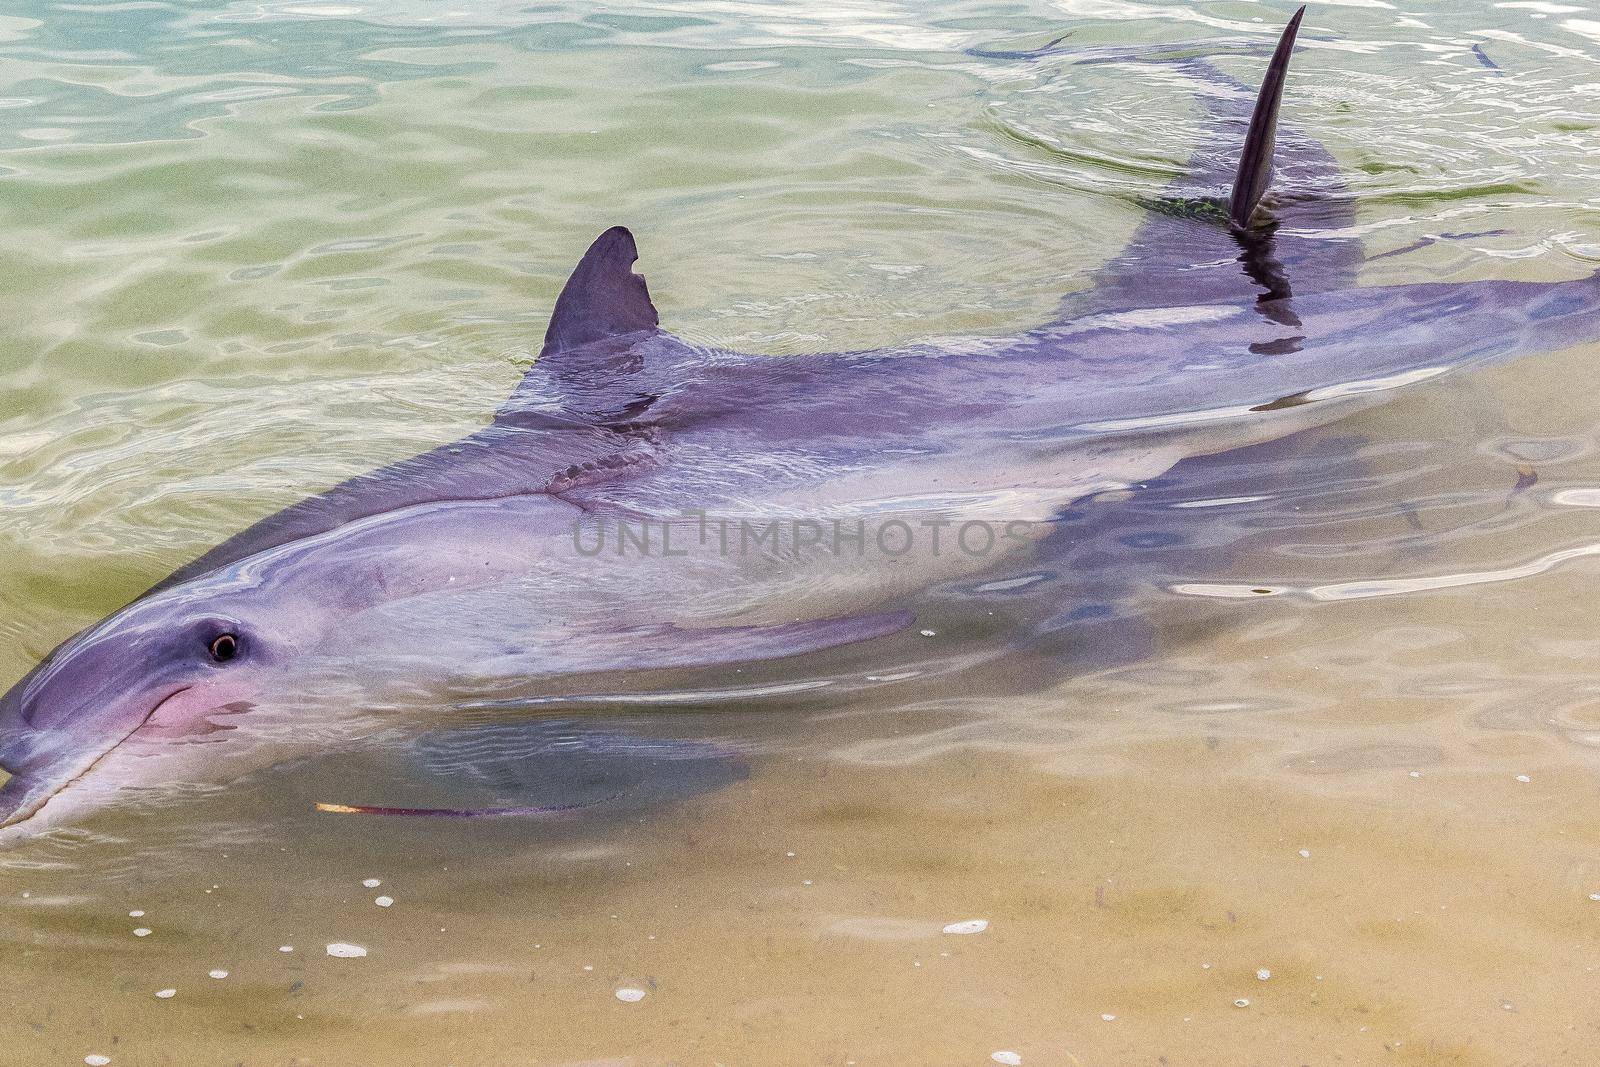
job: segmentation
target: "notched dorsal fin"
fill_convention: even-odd
[[[541,359],[620,335],[657,329],[660,317],[650,299],[645,279],[630,269],[638,257],[633,236],[627,228],[618,226],[606,230],[589,248],[570,277],[556,303],[545,338]]]
[[[1289,21],[1276,47],[1260,90],[1242,151],[1228,206],[1229,221],[1237,227],[1246,229],[1272,178],[1277,120],[1284,85],[1297,31],[1305,11],[1303,5]]]

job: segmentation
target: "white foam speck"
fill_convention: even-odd
[[[293,952],[293,945],[284,945],[279,947],[280,953],[289,953]]]
[[[950,923],[943,927],[943,933],[960,935],[981,933],[988,928],[988,921],[983,919],[974,919]]]
[[[177,991],[174,987],[160,990],[155,993],[155,997],[162,999],[170,999],[176,996]]]
[[[1017,1052],[1008,1050],[998,1050],[990,1054],[990,1059],[996,1063],[1013,1067],[1019,1067],[1023,1061],[1021,1056]]]
[[[1242,1008],[1248,1007],[1250,1005],[1250,1001],[1246,998],[1238,998],[1233,1003],[1235,1007]]]
[[[147,937],[152,933],[152,929],[140,927],[133,930],[134,937]]]
[[[1108,1022],[1116,1020],[1117,1016],[1111,1013],[1102,1013],[1101,1019]]]
[[[208,972],[209,976],[213,979],[219,980],[227,978],[229,974],[228,971],[221,969],[214,969]]]
[[[129,917],[136,918],[144,917],[146,913],[144,910],[136,910],[138,909],[127,912]]]
[[[1418,779],[1422,776],[1420,771],[1411,771],[1408,776],[1414,779]]]
[[[1271,971],[1266,968],[1259,968],[1256,973],[1256,977],[1261,981],[1268,981],[1271,977]]]
[[[1531,777],[1524,774],[1520,774],[1514,779],[1520,783],[1527,783],[1531,782]]]
[[[111,1063],[111,1059],[107,1056],[100,1054],[89,1054],[84,1057],[84,1063],[90,1067],[105,1067]]]
[[[368,878],[363,881],[362,885],[367,889],[378,888],[382,884],[381,880],[376,878]]]
[[[1300,849],[1298,854],[1303,858],[1311,858],[1311,853],[1309,849]]]
[[[331,943],[326,945],[326,951],[329,956],[337,958],[361,958],[368,955],[367,948],[349,943]]]
[[[931,629],[922,629],[920,632],[922,636],[927,637],[936,636],[936,631]]]
[[[379,907],[388,908],[394,904],[394,899],[386,895],[380,895],[374,899],[374,904]]]
[[[615,997],[620,1001],[627,1003],[636,1003],[644,999],[647,991],[636,988],[626,987],[615,990]]]

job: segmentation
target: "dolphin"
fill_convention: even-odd
[[[243,774],[309,748],[327,749],[470,695],[565,692],[644,670],[656,679],[882,638],[911,625],[918,593],[1034,551],[1054,515],[1075,501],[1152,479],[1186,458],[1221,453],[1317,427],[1445,372],[1600,339],[1600,278],[1544,284],[1504,281],[1355,286],[1354,206],[1326,149],[1277,122],[1302,7],[1287,24],[1256,95],[1197,57],[1177,60],[1201,81],[1217,134],[1196,149],[1185,176],[1154,202],[1129,246],[1065,298],[1050,321],[1008,337],[934,337],[888,349],[771,357],[688,343],[661,329],[628,228],[609,228],[587,249],[555,303],[539,357],[487,426],[463,439],[339,484],[247,527],[54,650],[0,699],[0,825],[22,836],[73,821],[138,789],[195,777]]]

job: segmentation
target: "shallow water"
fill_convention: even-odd
[[[315,803],[428,803],[400,752],[339,753],[122,810],[0,855],[0,1058],[7,1063],[632,1063],[1585,1063],[1600,965],[1600,687],[1592,612],[1600,481],[1592,397],[1597,345],[1414,387],[1382,407],[1288,441],[1186,466],[1147,490],[1082,506],[1048,563],[934,591],[919,607],[920,633],[628,697],[558,702],[526,713],[700,745],[636,802],[538,820],[437,821],[317,813]],[[689,339],[777,354],[1029,327],[1123,242],[1202,132],[1188,80],[1160,64],[1083,61],[1129,45],[1266,45],[1288,8],[1108,2],[795,5],[697,2],[616,6],[403,0],[71,3],[27,0],[0,18],[0,213],[8,247],[0,385],[0,675],[9,683],[53,646],[254,518],[349,475],[476,429],[517,381],[575,256],[606,225],[633,226],[665,325]],[[1363,2],[1311,11],[1284,109],[1345,163],[1369,257],[1363,280],[1578,278],[1600,257],[1600,22],[1573,4]],[[571,789],[599,800],[655,749],[581,766]],[[1032,49],[1069,30],[1068,52],[1033,60],[973,57],[964,49]],[[1219,61],[1253,81],[1259,56]]]

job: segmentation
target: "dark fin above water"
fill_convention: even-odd
[[[1273,156],[1276,144],[1277,121],[1285,82],[1297,32],[1306,9],[1303,5],[1291,19],[1280,37],[1259,92],[1240,158],[1229,201],[1228,218],[1237,227],[1246,228],[1270,183],[1273,171]]]
[[[515,421],[522,410],[556,408],[583,421],[600,425],[621,425],[637,420],[674,382],[673,360],[686,347],[659,328],[659,315],[650,298],[645,279],[631,270],[639,255],[634,239],[627,228],[615,225],[594,241],[577,265],[556,302],[539,357],[521,385],[497,415],[499,422]]]
[[[1297,13],[1280,40],[1262,87],[1247,86],[1202,56],[1181,55],[1165,60],[1204,86],[1196,101],[1206,114],[1211,134],[1194,149],[1181,174],[1161,195],[1142,202],[1148,212],[1126,249],[1092,274],[1093,288],[1064,297],[1059,317],[1064,320],[1105,312],[1254,300],[1281,303],[1285,293],[1314,293],[1350,287],[1362,257],[1360,241],[1348,234],[1355,221],[1354,202],[1329,151],[1301,131],[1263,121],[1276,118],[1285,69],[1301,16]],[[1245,153],[1267,164],[1276,190],[1270,219],[1258,215],[1252,230],[1232,223],[1229,210],[1242,168],[1240,145],[1270,147],[1268,153]],[[1258,119],[1272,134],[1273,146],[1250,134]]]
[[[549,360],[576,349],[619,336],[657,329],[660,317],[650,299],[645,279],[631,270],[638,257],[635,241],[629,229],[614,225],[593,242],[573,272],[554,306],[540,359]]]
[[[559,490],[574,477],[625,469],[648,451],[636,440],[614,427],[634,417],[654,400],[658,389],[652,374],[670,378],[671,366],[652,366],[642,343],[661,335],[644,279],[630,270],[638,255],[632,234],[621,226],[608,229],[588,248],[555,305],[542,355],[489,427],[465,439],[351,479],[266,518],[179,569],[148,592],[156,592],[279,545],[328,532],[350,522],[407,507],[445,500],[489,499]]]

